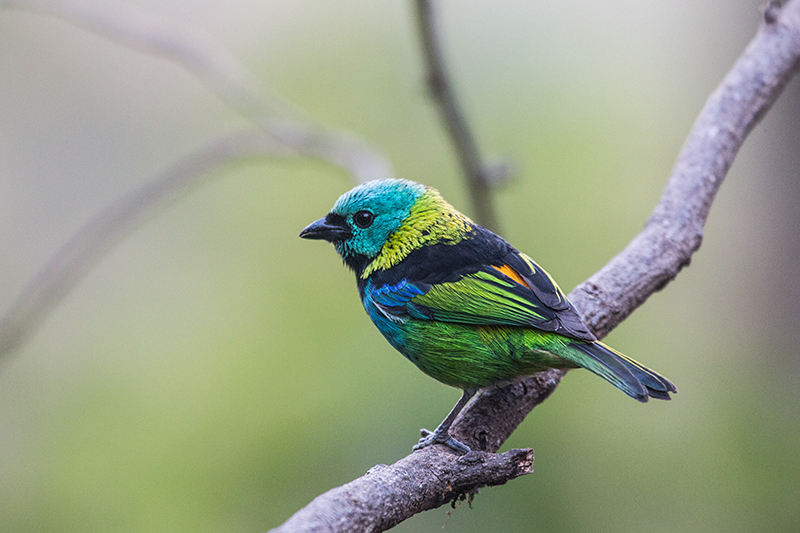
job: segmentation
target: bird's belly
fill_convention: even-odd
[[[530,328],[495,326],[479,326],[433,321],[409,319],[404,322],[393,325],[392,331],[381,330],[392,345],[424,372],[438,381],[461,389],[486,387],[520,378],[548,368],[561,368],[575,366],[554,354],[566,340],[561,336],[543,332]]]

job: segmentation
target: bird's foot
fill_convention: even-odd
[[[472,450],[466,445],[457,440],[448,433],[450,432],[432,432],[424,428],[420,430],[422,436],[419,440],[418,444],[413,447],[414,451],[421,449],[434,444],[442,444],[449,447],[458,453],[464,454],[468,453]]]

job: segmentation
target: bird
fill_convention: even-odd
[[[650,398],[669,400],[678,389],[668,379],[599,341],[582,320],[571,302],[544,269],[501,237],[479,225],[447,203],[436,189],[410,180],[388,179],[365,182],[341,195],[326,216],[306,226],[299,237],[331,242],[345,264],[355,273],[359,297],[370,319],[391,345],[428,376],[463,391],[460,399],[434,432],[424,429],[414,451],[440,443],[463,455],[471,448],[450,435],[450,426],[477,391],[514,382],[543,370],[584,368],[600,376],[631,397],[643,403]]]

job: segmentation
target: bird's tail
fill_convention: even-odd
[[[633,398],[641,402],[647,402],[650,397],[665,400],[670,400],[670,393],[676,393],[677,389],[669,380],[653,371],[602,343],[598,342],[573,342],[569,346],[581,352],[581,356],[574,361],[582,367],[602,377]]]

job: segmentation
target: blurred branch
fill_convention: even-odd
[[[433,8],[431,0],[416,0],[417,18],[425,61],[428,71],[427,78],[429,87],[441,113],[442,118],[452,140],[463,171],[467,181],[467,185],[477,222],[487,228],[497,231],[498,223],[494,207],[491,186],[496,181],[491,174],[493,170],[482,161],[477,144],[457,103],[445,65],[440,47]]]
[[[598,337],[605,336],[649,297],[670,282],[688,262],[701,243],[703,228],[712,203],[738,151],[750,131],[767,112],[800,66],[800,0],[789,0],[782,9],[773,2],[765,13],[766,22],[720,85],[710,97],[695,123],[683,148],[660,200],[643,230],[625,249],[598,272],[573,290],[569,296],[588,325]],[[431,479],[456,487],[450,476],[462,461],[484,460],[484,452],[474,451],[460,458],[441,445],[413,453],[391,466],[380,469],[385,475],[378,481],[370,474],[327,492],[299,511],[275,531],[349,531],[382,531],[417,513],[446,503],[441,494],[429,494],[425,488]],[[475,449],[495,452],[530,411],[549,396],[564,375],[564,371],[552,370],[529,377],[511,386],[481,391],[460,415],[451,430],[455,437]],[[503,481],[487,473],[486,477],[476,476],[472,481],[474,488]],[[461,487],[461,492],[470,492],[470,487]],[[393,472],[403,480],[399,484]]]
[[[56,17],[113,40],[127,47],[137,49],[151,55],[159,56],[185,68],[224,102],[247,119],[252,121],[266,133],[300,155],[322,159],[346,170],[359,182],[392,177],[391,166],[382,155],[351,134],[331,130],[315,122],[297,106],[268,91],[264,86],[225,46],[210,35],[197,29],[160,16],[129,3],[118,1],[111,4],[100,2],[78,2],[71,0],[0,0],[0,8],[13,8],[35,12]]]
[[[109,250],[143,222],[161,209],[180,198],[208,177],[211,170],[228,163],[250,156],[292,156],[284,147],[258,130],[225,135],[206,144],[182,159],[144,185],[111,204],[75,234],[28,284],[0,319],[0,361],[24,340],[54,308],[69,291]]]
[[[314,123],[297,107],[273,94],[268,94],[262,85],[222,44],[203,32],[162,18],[131,4],[116,2],[110,6],[100,3],[89,4],[64,0],[0,0],[0,7],[28,10],[57,17],[114,40],[123,45],[165,58],[189,70],[222,100],[260,128],[261,132],[231,135],[212,141],[193,154],[179,161],[147,185],[110,205],[76,234],[23,290],[17,299],[0,319],[0,360],[18,346],[74,285],[98,260],[130,231],[162,206],[200,181],[211,168],[251,155],[263,154],[317,158],[342,168],[359,181],[392,177],[392,171],[387,160],[360,140],[349,134],[330,131]]]

